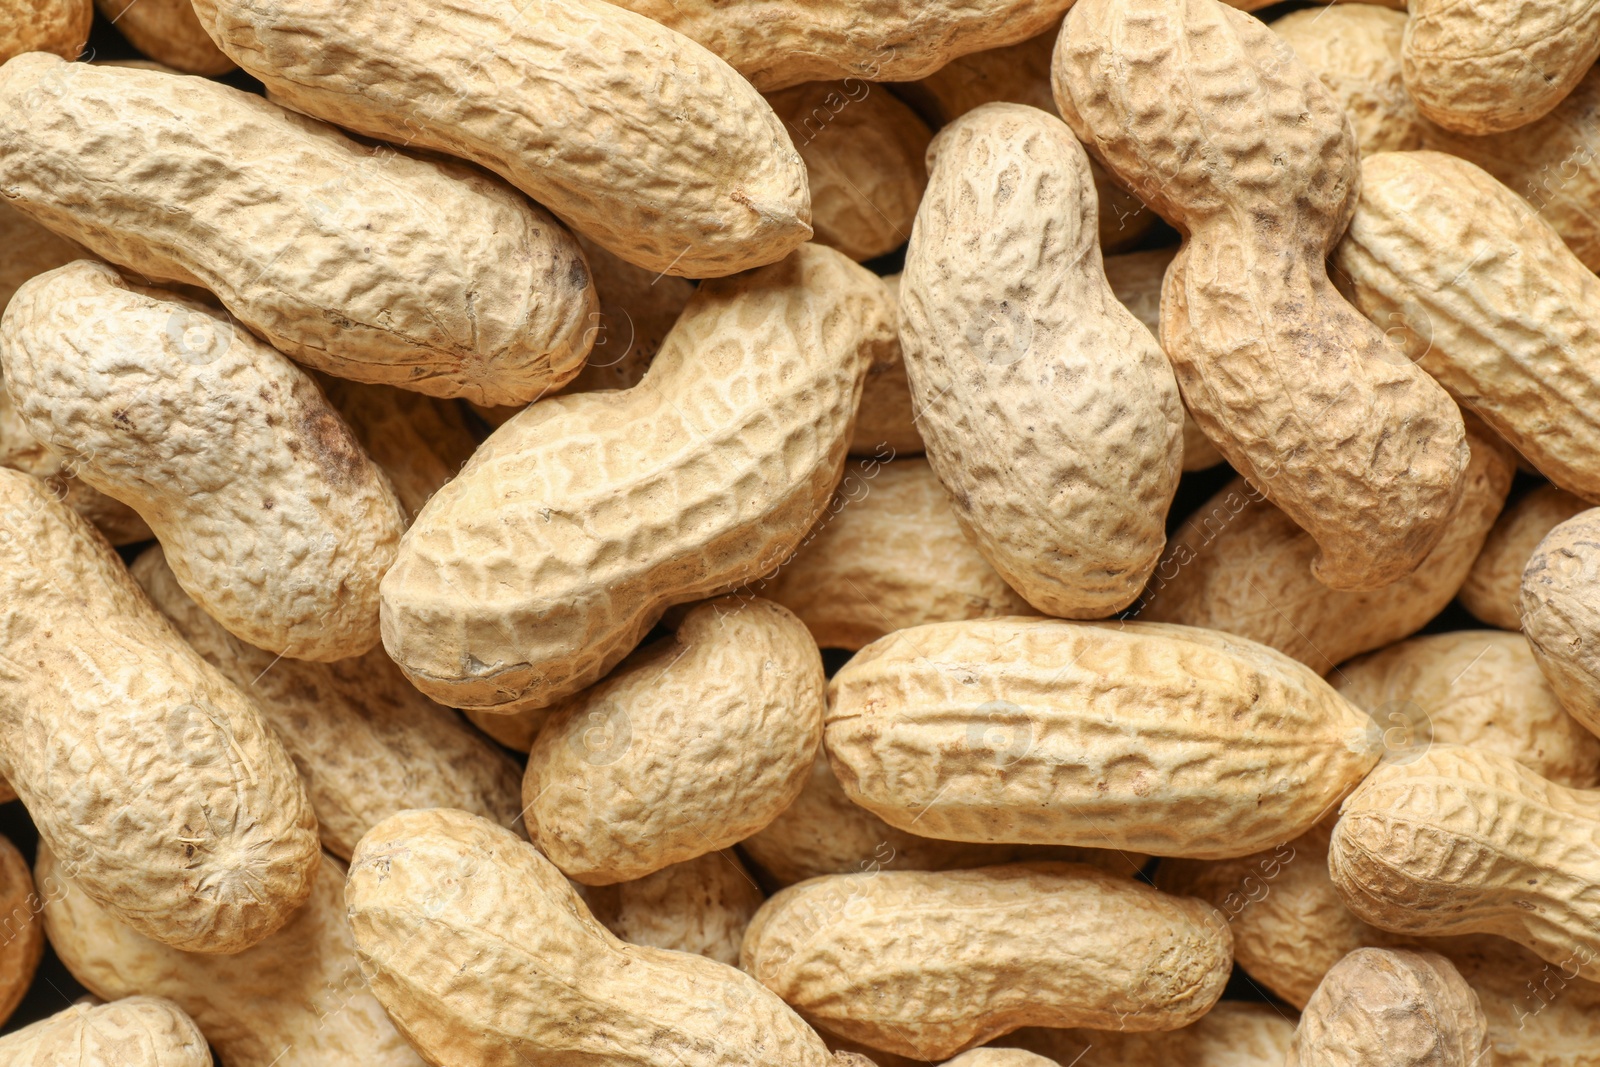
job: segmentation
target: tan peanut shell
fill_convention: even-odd
[[[234,952],[260,941],[284,923],[311,891],[317,853],[315,820],[290,760],[246,696],[186,645],[140,591],[113,550],[90,526],[29,476],[0,468],[0,602],[9,606],[0,629],[0,771],[20,796],[43,841],[74,863],[81,888],[143,934],[194,952]]]
[[[946,1061],[943,1067],[1060,1067],[1055,1062],[1037,1054],[1018,1048],[983,1046],[962,1053]]]
[[[957,519],[998,573],[1035,608],[1058,617],[1097,618],[1117,612],[1135,597],[1164,547],[1163,522],[1181,471],[1182,407],[1170,368],[1149,332],[1115,299],[1102,270],[1087,157],[1068,129],[1055,117],[1022,105],[996,103],[971,111],[941,131],[930,149],[930,182],[917,217],[901,283],[901,339],[920,429],[933,467],[950,495]]]
[[[1206,924],[1202,902],[1167,896],[1137,882],[1081,865],[1040,863],[940,872],[876,872],[821,877],[782,890],[761,907],[746,932],[740,964],[809,1019],[839,1035],[877,1049],[926,1060],[945,1058],[1026,1025],[1141,1030],[1172,1029],[1193,1022],[1210,1008],[1222,991],[1232,960],[1227,930]]]
[[[234,63],[219,50],[200,24],[191,0],[95,0],[96,7],[136,49],[162,65],[185,73],[203,75],[221,75],[234,69]]]
[[[373,829],[357,849],[347,884],[348,919],[374,992],[400,1030],[429,1063],[478,1063],[487,1067],[601,1057],[619,1067],[754,1067],[768,1064],[826,1067],[830,1054],[820,1038],[777,998],[739,971],[701,956],[620,942],[592,916],[562,874],[533,847],[502,828],[466,813],[444,810],[400,812]]]
[[[1187,236],[1164,281],[1161,336],[1190,412],[1228,461],[1318,542],[1315,576],[1334,589],[1380,589],[1414,571],[1442,537],[1462,493],[1468,456],[1459,415],[1440,386],[1385,345],[1383,334],[1338,295],[1323,265],[1354,211],[1360,167],[1351,125],[1337,102],[1286,44],[1257,20],[1213,0],[1079,0],[1068,13],[1052,64],[1057,104],[1069,124],[1117,178]]]
[[[1062,1067],[1074,1063],[1079,1067],[1281,1067],[1295,1028],[1294,1017],[1274,1005],[1223,1000],[1193,1024],[1172,1031],[1132,1033],[1109,1030],[1068,1030],[1024,1028],[1002,1038],[1001,1042],[1045,1056]]]
[[[209,1047],[192,1020],[172,1002],[150,996],[136,996],[102,1005],[77,1004],[29,1026],[0,1038],[0,1058],[10,1067],[213,1067]]]
[[[1600,736],[1600,601],[1594,576],[1600,571],[1600,508],[1591,508],[1556,525],[1537,546],[1524,569],[1521,585],[1521,627],[1545,676],[1566,710],[1590,731]]]
[[[551,216],[497,181],[459,164],[412,158],[390,148],[361,146],[332,128],[218,83],[142,70],[96,67],[35,56],[5,66],[0,87],[0,176],[13,205],[113,262],[149,277],[205,287],[238,319],[288,356],[331,374],[490,403],[525,402],[570,379],[582,365],[595,298],[581,252]]]
[[[1159,312],[1163,279],[1166,271],[1178,251],[1175,247],[1105,257],[1104,264],[1107,280],[1117,298],[1156,336],[1160,335]],[[1185,409],[1183,429],[1183,470],[1187,472],[1208,469],[1224,462],[1222,455],[1210,441]]]
[[[696,607],[686,615],[672,636],[638,649],[600,683],[559,703],[533,743],[522,790],[530,839],[568,876],[584,884],[603,885],[637,878],[739,842],[773,820],[801,792],[819,743],[826,685],[821,656],[805,625],[786,609],[763,599],[722,598]]]
[[[1600,787],[1600,741],[1567,713],[1544,678],[1526,640],[1519,634],[1488,630],[1454,632],[1415,637],[1343,664],[1329,679],[1337,691],[1370,714],[1385,733],[1385,749],[1395,753],[1422,748],[1435,741],[1470,745],[1508,756],[1543,777],[1563,785],[1584,789]]]
[[[1524,570],[1538,545],[1556,526],[1590,507],[1588,503],[1557,487],[1548,484],[1538,486],[1508,505],[1496,521],[1458,594],[1461,604],[1477,618],[1500,629],[1515,631],[1521,629],[1521,585]]]
[[[38,51],[53,53],[65,59],[75,59],[83,50],[87,42],[94,14],[93,0],[7,0],[0,21],[0,65],[23,53]]]
[[[547,705],[594,682],[633,648],[667,607],[735,589],[785,559],[823,510],[839,479],[864,370],[893,337],[891,300],[875,277],[833,250],[807,245],[784,262],[698,288],[641,384],[629,390],[550,398],[523,411],[482,446],[459,475],[434,496],[407,534],[383,585],[384,645],[415,685],[438,702],[469,709],[506,712]]]
[[[824,745],[848,797],[901,829],[952,840],[1076,845],[1208,858],[1242,855],[1307,830],[1365,775],[1379,755],[1369,720],[1306,667],[1269,648],[1214,631],[1145,623],[1087,624],[1013,618],[934,624],[898,632],[863,649],[830,681]]]
[[[839,81],[813,81],[773,93],[767,98],[806,165],[815,242],[833,247],[858,262],[878,258],[906,243],[927,178],[924,157],[932,134],[922,119],[883,87],[854,77]]]
[[[108,266],[81,260],[28,282],[13,299],[0,323],[0,351],[6,387],[29,434],[75,461],[81,479],[135,508],[162,542],[179,581],[204,609],[241,639],[293,658],[331,660],[365,653],[378,641],[378,584],[395,557],[406,517],[390,486],[308,375],[228,319],[168,291],[133,289]]]
[[[43,929],[37,921],[38,899],[27,861],[7,837],[0,836],[0,1024],[10,1017],[29,989],[40,961],[44,943]]]
[[[370,990],[345,917],[345,865],[319,854],[320,869],[313,895],[279,932],[259,944],[233,956],[210,956],[181,952],[145,938],[88,899],[71,876],[71,865],[41,848],[35,874],[44,900],[44,919],[50,943],[75,978],[96,995],[109,999],[141,992],[167,997],[190,1015],[227,1067],[345,1067],[356,1062],[379,1067],[423,1067],[423,1061],[397,1031]]]
[[[0,259],[0,312],[7,305],[17,289],[29,279],[78,259],[85,258],[87,254],[82,247],[48,229],[0,199],[0,241],[7,252]]]
[[[317,380],[329,402],[347,423],[363,451],[386,474],[407,514],[414,517],[437,489],[454,477],[475,450],[478,443],[458,403],[392,387],[359,383],[318,375]]]
[[[1137,618],[1221,630],[1273,647],[1325,674],[1350,657],[1410,636],[1446,607],[1465,579],[1510,490],[1514,469],[1508,449],[1492,435],[1470,427],[1471,456],[1465,492],[1445,536],[1413,574],[1370,593],[1335,591],[1314,578],[1310,565],[1319,548],[1313,538],[1240,478],[1223,487],[1181,526],[1136,607]]]
[[[1399,56],[1408,18],[1403,10],[1394,10],[1369,3],[1346,3],[1294,11],[1270,22],[1270,28],[1291,45],[1297,57],[1320,78],[1349,116],[1361,156],[1390,151],[1409,151],[1425,147],[1427,123],[1418,112],[1405,87]]]
[[[1600,921],[1593,896],[1600,872],[1600,790],[1577,790],[1551,783],[1504,755],[1463,746],[1436,744],[1415,760],[1382,763],[1344,803],[1330,846],[1329,869],[1342,900],[1359,918],[1378,927],[1410,935],[1493,934],[1517,941],[1554,965],[1571,963],[1579,977],[1600,980]]]
[[[315,813],[324,848],[346,860],[363,834],[389,814],[409,808],[449,807],[465,810],[520,829],[520,771],[514,762],[479,738],[453,712],[434,703],[413,689],[379,647],[352,659],[323,663],[282,659],[233,637],[184,593],[158,545],[141,554],[129,570],[145,592],[190,645],[252,699],[294,760]]]
[[[642,878],[606,886],[586,887],[582,895],[595,917],[620,939],[629,943],[697,954],[736,967],[745,927],[766,897],[732,850],[708,853],[661,869]]]
[[[852,77],[870,82],[914,80],[929,75],[961,55],[1020,42],[1055,25],[1071,0],[976,0],[972,2],[909,0],[809,0],[803,4],[788,0],[759,0],[731,5],[714,0],[623,0],[623,5],[689,36],[724,58],[759,89],[769,92],[804,82]]]
[[[1487,1021],[1477,995],[1447,959],[1435,953],[1401,949],[1362,948],[1354,951],[1329,970],[1303,1012],[1283,1067],[1474,1067],[1491,1062]]]
[[[1600,311],[1600,281],[1523,200],[1469,162],[1438,152],[1380,153],[1363,160],[1361,199],[1349,230],[1335,252],[1334,263],[1355,304],[1468,411],[1478,415],[1554,483],[1585,498],[1600,499],[1600,415],[1600,372],[1589,369],[1591,351],[1600,353]],[[1471,285],[1460,284],[1470,263]]]
[[[897,333],[893,343],[882,348],[867,370],[849,449],[852,456],[865,456],[884,461],[898,457],[922,455],[924,448]],[[880,278],[891,298],[898,303],[901,274]]]
[[[885,464],[866,462],[850,466],[829,506],[795,554],[774,576],[751,583],[750,591],[791,609],[808,627],[819,646],[855,650],[891,632],[926,623],[1036,613],[994,570],[959,526],[946,492],[926,460],[912,458]]]
[[[1600,57],[1600,4],[1589,0],[1564,3],[1481,0],[1466,4],[1440,0],[1411,0],[1402,54],[1405,86],[1422,115],[1447,128],[1470,134],[1490,134],[1526,125],[1553,110]]]
[[[722,276],[779,260],[812,235],[805,167],[766,101],[717,56],[655,22],[599,0],[545,0],[533,18],[514,7],[487,9],[459,0],[343,4],[336,20],[313,0],[201,0],[195,6],[208,32],[229,56],[290,107],[368,136],[448,153],[492,170],[599,244],[639,267],[684,277]],[[345,57],[338,65],[324,62],[329,53]]]

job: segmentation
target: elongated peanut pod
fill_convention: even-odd
[[[137,996],[101,1005],[76,1004],[55,1015],[0,1038],[0,1056],[9,1067],[212,1067],[213,1061],[205,1040],[192,1020],[171,1001],[149,996]]]
[[[1497,519],[1458,594],[1461,604],[1480,620],[1501,629],[1515,631],[1522,629],[1521,588],[1523,573],[1541,541],[1559,524],[1590,508],[1587,502],[1552,485],[1541,485],[1509,504]]]

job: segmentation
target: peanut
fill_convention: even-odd
[[[1509,492],[1514,471],[1508,448],[1477,425],[1470,425],[1471,458],[1465,492],[1445,536],[1414,573],[1371,593],[1335,591],[1315,579],[1310,565],[1319,549],[1313,537],[1239,478],[1222,488],[1177,530],[1137,607],[1137,618],[1228,631],[1275,648],[1325,675],[1349,657],[1387,645],[1415,632],[1446,607],[1465,578]]]
[[[100,997],[111,998],[142,992],[167,997],[188,1013],[228,1067],[348,1067],[356,1056],[373,1067],[422,1067],[422,1060],[395,1029],[370,990],[344,915],[346,894],[343,865],[323,854],[314,893],[281,930],[259,944],[233,956],[217,957],[182,952],[149,940],[88,899],[71,875],[71,865],[42,848],[36,866],[36,879],[44,894],[44,920],[50,943],[77,980]]]
[[[1113,174],[1187,237],[1164,282],[1160,341],[1178,376],[1188,410],[1227,459],[1318,543],[1315,577],[1336,590],[1374,590],[1415,570],[1443,536],[1463,490],[1468,456],[1459,414],[1438,384],[1385,347],[1383,336],[1340,297],[1327,278],[1324,261],[1348,222],[1360,184],[1353,130],[1337,102],[1286,44],[1256,19],[1211,0],[1080,0],[1068,14],[1052,65],[1060,113]]]
[[[1170,368],[1149,333],[1115,298],[1102,271],[1087,157],[1062,122],[1036,109],[1000,102],[973,110],[944,129],[932,143],[929,189],[919,208],[901,286],[901,339],[919,424],[935,472],[950,494],[958,520],[996,571],[1034,607],[1055,616],[1102,618],[1129,604],[1153,568],[1164,544],[1163,522],[1180,474],[1182,409]]]
[[[44,1020],[0,1038],[0,1056],[9,1067],[213,1067],[210,1051],[193,1021],[171,1002],[148,996],[137,996],[98,1006],[77,1004]]]
[[[1404,10],[1394,10],[1368,3],[1348,3],[1335,6],[1294,11],[1273,21],[1270,28],[1291,45],[1297,57],[1315,73],[1349,115],[1361,156],[1382,152],[1415,150],[1425,147],[1430,123],[1423,119],[1406,91],[1400,56],[1407,20]]]
[[[661,869],[642,878],[607,886],[586,888],[583,895],[594,916],[616,936],[629,943],[698,954],[736,967],[744,930],[765,897],[733,851],[717,851]]]
[[[1382,764],[1343,804],[1330,846],[1329,869],[1341,897],[1358,918],[1381,928],[1410,935],[1495,934],[1516,941],[1557,966],[1569,965],[1586,980],[1600,979],[1600,920],[1595,916],[1594,887],[1600,883],[1600,790],[1575,790],[1549,782],[1505,756],[1462,746],[1435,745],[1414,761]]]
[[[867,370],[849,450],[851,455],[886,460],[902,456],[922,455],[924,450],[898,336],[893,343],[882,348]],[[898,303],[901,275],[895,274],[881,279],[891,298]]]
[[[243,323],[290,357],[335,375],[490,403],[526,402],[576,375],[588,350],[587,319],[596,302],[581,252],[550,215],[494,180],[461,165],[411,158],[387,148],[365,147],[323,125],[217,83],[141,70],[95,67],[31,55],[5,66],[0,78],[0,181],[11,204],[117,264],[154,278],[204,286]]]
[[[1487,1022],[1477,996],[1449,961],[1436,953],[1394,949],[1361,948],[1348,955],[1329,971],[1305,1008],[1285,1062],[1286,1067],[1472,1067],[1491,1061]]]
[[[602,682],[557,704],[532,746],[522,790],[530,839],[569,877],[586,884],[602,885],[633,879],[734,844],[770,823],[801,792],[820,739],[826,681],[820,655],[803,622],[769,600],[726,598],[698,606],[685,616],[673,637],[639,648]]]
[[[234,63],[216,47],[200,24],[191,0],[95,0],[95,6],[122,34],[138,50],[164,66],[186,73],[204,75],[221,75],[234,69]]]
[[[811,235],[805,167],[776,117],[754,89],[711,52],[646,18],[597,0],[545,0],[534,20],[515,8],[486,10],[461,0],[347,4],[333,21],[315,0],[198,0],[200,21],[225,52],[290,107],[372,137],[448,152],[492,170],[607,249],[642,268],[685,277],[717,277],[780,260]]]
[[[233,953],[260,941],[281,926],[311,891],[317,851],[315,819],[288,756],[244,695],[186,645],[146,599],[113,551],[88,524],[27,475],[0,469],[0,602],[10,606],[0,637],[0,771],[22,799],[44,842],[71,861],[84,892],[146,936],[192,951]]]
[[[771,579],[753,583],[750,590],[792,610],[806,625],[819,646],[855,650],[891,632],[932,622],[1035,613],[998,575],[963,532],[944,490],[926,460],[908,459],[886,464],[866,463],[848,472],[828,509],[788,563]]]
[[[884,872],[827,876],[782,890],[761,907],[746,932],[740,964],[802,1013],[834,1033],[892,1053],[939,1060],[1023,1026],[1086,1027],[1137,1031],[1171,1029],[1193,1022],[1208,1011],[1223,989],[1232,960],[1228,931],[1204,925],[1205,905],[1085,866],[1045,863],[938,872]]]
[[[926,124],[908,107],[880,87],[852,78],[842,81],[810,82],[770,94],[768,100],[807,166],[815,242],[834,247],[856,261],[873,259],[895,250],[908,240],[916,210],[928,180],[923,159],[932,135]]]
[[[0,239],[7,252],[0,260],[0,312],[7,305],[17,289],[31,278],[86,256],[82,247],[44,227],[25,214],[9,206],[0,197]]]
[[[406,513],[414,518],[434,492],[457,474],[478,444],[458,404],[391,387],[350,382],[325,376],[315,376],[325,396],[349,426],[361,448],[388,477]]]
[[[452,706],[505,713],[549,704],[594,682],[629,652],[669,606],[735,589],[785,559],[823,510],[840,475],[865,367],[893,337],[891,301],[876,278],[835,251],[808,245],[780,264],[699,287],[641,384],[627,391],[551,398],[531,407],[499,430],[430,502],[407,534],[382,586],[384,646],[423,693]]]
[[[1555,526],[1589,508],[1588,503],[1552,485],[1540,485],[1507,506],[1496,521],[1458,594],[1461,604],[1480,620],[1501,629],[1515,631],[1522,627],[1520,598],[1523,572],[1538,545]]]
[[[141,554],[130,569],[136,581],[189,645],[250,697],[291,755],[315,812],[323,847],[346,860],[363,834],[388,815],[408,808],[453,807],[471,812],[520,829],[520,771],[513,762],[480,739],[450,711],[431,702],[411,687],[379,648],[352,659],[323,664],[279,658],[232,636],[184,593],[158,545]]]
[[[8,838],[0,836],[0,917],[0,930],[5,937],[0,943],[0,1024],[10,1017],[26,994],[38,968],[44,944],[43,930],[33,920],[38,899],[26,860]]]
[[[1270,649],[1213,631],[1144,623],[1074,624],[1052,620],[1002,619],[927,625],[893,634],[864,648],[830,682],[824,746],[848,797],[900,829],[952,840],[1082,845],[1211,858],[1241,855],[1306,830],[1359,781],[1378,759],[1377,738],[1366,717],[1307,668]]]
[[[1461,631],[1414,638],[1345,663],[1331,679],[1336,690],[1369,713],[1385,732],[1385,746],[1393,755],[1417,749],[1436,741],[1471,745],[1508,756],[1543,777],[1563,785],[1585,789],[1600,786],[1600,741],[1569,716],[1544,678],[1526,640],[1519,635],[1497,631]]]
[[[1478,415],[1554,483],[1583,497],[1600,499],[1600,465],[1592,458],[1600,446],[1600,426],[1592,412],[1600,401],[1600,372],[1590,371],[1580,353],[1600,347],[1600,314],[1585,310],[1600,303],[1600,282],[1525,202],[1474,165],[1440,152],[1380,153],[1363,161],[1361,202],[1333,260],[1356,305],[1467,410]],[[1471,286],[1461,286],[1463,256],[1471,263]]]
[[[570,1058],[600,1058],[619,1067],[754,1067],[759,1064],[825,1067],[830,1056],[821,1039],[778,999],[741,972],[701,956],[620,942],[593,918],[564,877],[538,850],[497,825],[464,813],[442,810],[401,812],[375,827],[357,848],[346,887],[350,925],[374,992],[398,1027],[429,1063],[470,1063],[493,1067]]]
[[[1223,1000],[1190,1026],[1167,1032],[1124,1033],[1115,1031],[1024,1028],[1001,1040],[1049,1057],[1063,1067],[1075,1063],[1080,1067],[1281,1067],[1295,1029],[1295,1021],[1274,1005]]]
[[[83,50],[89,36],[94,10],[91,0],[7,0],[0,23],[0,65],[23,53],[38,51],[54,53],[66,59],[75,59]]]
[[[1522,629],[1547,680],[1567,711],[1589,731],[1600,735],[1600,665],[1596,637],[1600,630],[1600,604],[1594,594],[1597,557],[1600,553],[1600,509],[1588,509],[1556,525],[1539,544],[1524,569],[1521,586]]]
[[[29,281],[13,299],[0,323],[0,351],[6,387],[29,434],[75,461],[82,480],[135,508],[162,540],[179,583],[209,613],[243,641],[296,658],[332,660],[364,653],[378,641],[378,583],[396,553],[406,518],[389,485],[308,375],[227,319],[170,292],[134,289],[103,264],[80,261]]]
[[[1037,1054],[1019,1048],[984,1046],[964,1052],[945,1062],[944,1067],[1060,1067],[1055,1062]]]

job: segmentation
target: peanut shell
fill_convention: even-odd
[[[849,449],[852,456],[863,456],[885,461],[899,457],[922,455],[925,449],[917,423],[918,414],[914,407],[898,335],[893,343],[884,347],[868,368]],[[898,302],[901,274],[881,278],[892,299]]]
[[[1588,509],[1556,525],[1538,545],[1523,571],[1521,587],[1522,630],[1547,680],[1567,711],[1589,731],[1600,735],[1600,628],[1600,599],[1595,596],[1595,575],[1600,564],[1600,509]]]
[[[1315,73],[1349,115],[1361,156],[1390,151],[1409,151],[1425,147],[1427,124],[1406,90],[1399,56],[1408,21],[1404,10],[1393,10],[1368,3],[1347,3],[1292,12],[1270,22],[1270,28],[1291,45],[1297,57]]]
[[[101,1005],[76,1004],[48,1018],[0,1038],[0,1056],[9,1067],[213,1067],[210,1051],[193,1021],[171,1002],[154,997],[137,996]]]
[[[9,839],[0,835],[0,913],[4,918],[0,922],[0,1009],[0,1024],[10,1017],[27,993],[40,961],[44,943],[43,929],[36,920],[40,904],[26,860]]]
[[[200,24],[191,0],[95,0],[95,6],[135,48],[164,66],[185,73],[203,75],[222,75],[234,69],[234,63],[219,50]]]
[[[697,954],[736,967],[745,927],[766,897],[732,851],[717,851],[666,867],[636,880],[585,889],[584,897],[594,916],[616,936],[629,943]]]
[[[7,0],[0,24],[0,65],[23,53],[38,51],[49,52],[66,59],[76,59],[87,43],[94,13],[93,0]]]
[[[362,384],[324,376],[316,376],[326,398],[348,424],[365,454],[386,474],[407,514],[414,517],[434,492],[454,476],[476,450],[477,442],[458,403],[387,386]]]
[[[1063,1067],[1075,1063],[1077,1067],[1281,1067],[1295,1028],[1294,1017],[1273,1005],[1224,1000],[1191,1025],[1167,1032],[1124,1033],[1119,1031],[1024,1028],[1000,1040],[1048,1057]]]
[[[1521,629],[1521,585],[1524,570],[1540,542],[1558,525],[1590,507],[1588,503],[1552,485],[1545,484],[1536,487],[1507,506],[1496,521],[1458,594],[1461,604],[1480,620],[1501,629],[1514,631]]]

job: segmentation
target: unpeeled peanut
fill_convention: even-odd
[[[67,59],[76,59],[83,50],[89,35],[94,13],[93,0],[7,0],[0,24],[0,65],[23,53],[38,51],[50,52]]]
[[[929,187],[918,212],[901,285],[901,340],[921,432],[933,468],[948,491],[958,520],[996,571],[1036,609],[1062,617],[1099,619],[1132,601],[1162,552],[1164,518],[1181,472],[1182,407],[1170,367],[1148,331],[1115,299],[1102,269],[1087,156],[1065,125],[1051,115],[1022,105],[996,103],[977,108],[945,128],[932,143]]]
[[[1274,1005],[1223,1000],[1193,1024],[1172,1031],[1132,1033],[1102,1030],[1062,1030],[1026,1027],[999,1040],[1050,1058],[1061,1067],[1074,1064],[1078,1067],[1281,1067],[1295,1029],[1294,1017]]]
[[[406,519],[392,489],[308,375],[230,320],[171,292],[135,289],[102,263],[79,261],[25,283],[0,319],[0,351],[6,387],[29,434],[75,460],[82,480],[135,508],[157,534],[182,587],[228,630],[251,644],[296,658],[330,660],[362,654],[378,641],[378,584],[395,556]]]
[[[44,941],[42,928],[35,920],[38,908],[38,898],[26,860],[8,838],[0,836],[0,1025],[11,1016],[28,991],[40,962]]]
[[[1595,593],[1595,576],[1600,557],[1600,509],[1587,509],[1559,523],[1539,542],[1522,573],[1520,602],[1522,629],[1548,681],[1570,714],[1592,732],[1600,734],[1600,602]]]
[[[1522,628],[1521,587],[1524,570],[1539,544],[1557,525],[1590,508],[1588,503],[1552,485],[1540,485],[1507,506],[1496,521],[1458,594],[1461,604],[1480,620],[1501,629],[1514,631]]]
[[[872,457],[880,461],[923,454],[925,448],[917,422],[918,416],[912,398],[898,335],[894,342],[882,348],[867,370],[850,445],[850,455]],[[881,279],[891,298],[898,303],[901,275],[895,274]]]
[[[234,69],[234,63],[219,50],[201,25],[190,0],[95,0],[96,7],[138,50],[164,66],[186,73],[204,75],[221,75]]]
[[[734,852],[723,850],[706,854],[662,869],[636,880],[583,889],[584,900],[596,918],[625,942],[700,955],[736,967],[744,930],[765,897]]]
[[[387,475],[401,504],[413,518],[435,491],[456,475],[478,445],[458,403],[388,386],[365,384],[318,375],[317,380],[327,399],[348,424],[365,454]]]
[[[80,1004],[0,1038],[0,1058],[10,1067],[212,1067],[211,1051],[193,1021],[171,1001],[149,996],[134,996],[108,1004],[94,1005]]]

